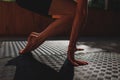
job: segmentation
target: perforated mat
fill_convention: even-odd
[[[120,54],[118,49],[117,47],[117,51],[116,49],[116,45],[118,48],[119,44],[120,42],[100,42],[78,42],[77,45],[78,49],[80,47],[85,49],[84,51],[80,51],[76,52],[75,57],[77,59],[83,60],[88,62],[90,64],[86,65],[77,67],[74,67],[74,80],[120,80]],[[69,41],[65,40],[61,41],[63,40],[54,41],[52,40],[50,41],[51,40],[47,41],[34,51],[32,51],[32,53],[35,59],[51,67],[55,70],[59,72],[60,69],[64,62],[66,58],[67,48]],[[19,56],[19,50],[25,47],[26,43],[26,41],[1,41],[0,44],[0,57],[1,59],[8,58],[13,58]]]

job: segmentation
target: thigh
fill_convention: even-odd
[[[52,2],[49,10],[49,14],[54,15],[61,15],[70,14],[74,14],[74,13],[76,9],[75,10],[76,6],[76,2],[73,0],[52,0]]]
[[[16,0],[16,3],[20,6],[31,11],[44,15],[48,15],[49,8],[51,4],[51,0]]]

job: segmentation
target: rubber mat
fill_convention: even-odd
[[[115,45],[119,46],[119,42],[115,43],[113,42],[107,43],[109,42],[102,42],[105,44],[103,44],[100,42],[95,43],[93,42],[78,42],[77,45],[78,48],[81,47],[85,49],[84,51],[77,51],[75,55],[75,58],[78,59],[83,60],[88,62],[90,64],[86,65],[77,67],[74,67],[74,80],[120,80],[120,55],[119,51],[120,50],[116,51],[116,47]],[[57,40],[59,41],[47,41],[39,47],[34,51],[32,51],[32,53],[35,59],[40,62],[43,63],[44,63],[52,68],[58,72],[59,72],[66,59],[67,48],[69,41],[62,41]],[[1,59],[8,58],[13,58],[19,56],[19,54],[18,54],[20,49],[24,48],[27,42],[25,41],[1,41],[0,44],[0,57]],[[100,43],[99,44],[99,45],[96,44]],[[102,47],[100,46],[103,45]]]
[[[0,59],[0,80],[13,80],[14,78],[15,73],[16,69],[16,67],[14,66],[5,66],[9,60],[13,59],[11,58],[2,58],[4,59]]]

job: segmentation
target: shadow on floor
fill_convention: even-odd
[[[14,78],[14,80],[42,80],[40,79],[45,80],[73,80],[74,72],[74,68],[70,62],[69,62],[67,58],[64,63],[59,72],[56,71],[47,65],[42,63],[41,63],[35,59],[33,57],[31,53],[27,54],[21,55],[11,60],[10,59],[6,65],[7,66],[12,65],[16,66],[16,70]]]
[[[77,44],[78,46],[83,45],[89,47],[91,50],[89,51],[90,53],[92,49],[96,49],[94,48],[99,49],[100,49],[107,52],[113,52],[120,53],[120,48],[119,50],[120,46],[120,41],[116,40],[117,41],[113,40],[115,41],[105,40],[107,41],[93,41],[79,42]]]

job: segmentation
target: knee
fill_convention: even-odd
[[[74,15],[52,15],[52,18],[57,19],[66,19],[70,20],[74,19]]]

